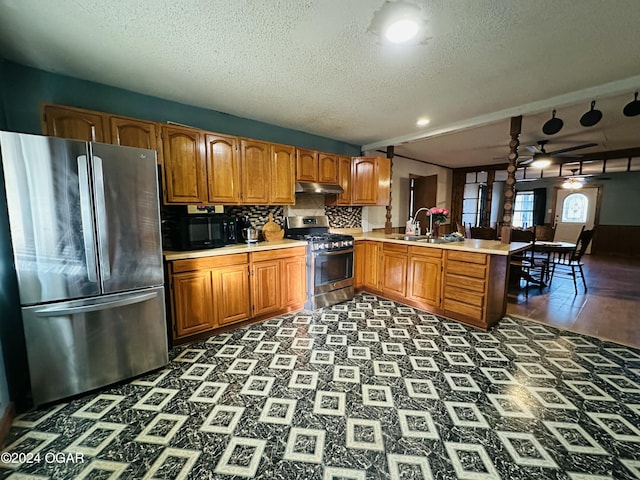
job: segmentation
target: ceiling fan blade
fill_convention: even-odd
[[[540,153],[539,147],[530,145],[530,146],[525,147],[529,152],[533,154],[538,153]]]
[[[551,155],[556,155],[581,149],[593,147],[599,145],[596,143],[587,143],[585,144],[579,145],[557,150],[551,152],[547,152]]]

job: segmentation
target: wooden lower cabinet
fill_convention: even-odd
[[[380,291],[381,285],[379,274],[380,266],[380,254],[382,246],[381,242],[370,241],[366,241],[364,247],[364,284],[365,288],[369,288]]]
[[[365,253],[365,241],[356,241],[354,244],[354,287],[357,291],[363,288],[365,283],[365,266],[366,262]]]
[[[210,270],[203,270],[174,274],[171,281],[171,292],[173,300],[173,337],[178,338],[193,335],[215,328],[217,324],[214,312],[213,289]]]
[[[253,316],[259,316],[274,312],[304,303],[306,296],[306,247],[296,247],[294,248],[255,252],[251,254],[251,272],[252,312]]]
[[[412,300],[435,307],[440,307],[441,303],[442,275],[442,250],[438,249],[428,249],[420,247],[409,247],[407,287],[407,297]]]
[[[251,313],[248,296],[249,284],[248,268],[246,264],[241,265],[232,266],[216,269],[212,271],[214,290],[214,302],[217,309],[217,316],[219,325],[224,325],[250,319]]]
[[[171,261],[167,264],[168,281],[170,290],[169,299],[173,341],[183,342],[197,335],[202,336],[219,328],[253,318],[279,314],[302,307],[306,299],[306,247],[291,247],[248,254],[236,254]]]
[[[282,260],[283,275],[282,302],[283,307],[299,305],[306,301],[306,252],[301,252],[295,256],[287,257]]]
[[[407,283],[408,246],[404,245],[391,244],[385,243],[382,249],[381,276],[381,286],[383,292],[390,293],[404,297],[406,295]]]

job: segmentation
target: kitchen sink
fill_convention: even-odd
[[[421,242],[438,244],[447,243],[452,243],[452,242],[443,238],[433,238],[425,237],[417,240],[417,241]]]
[[[411,235],[397,234],[393,234],[392,233],[391,238],[400,240],[415,241],[423,241],[429,239],[429,237],[425,235]]]

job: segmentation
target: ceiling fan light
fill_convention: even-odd
[[[578,180],[573,178],[570,178],[563,182],[562,187],[563,189],[567,189],[574,190],[582,188],[583,185],[581,181]]]
[[[547,167],[551,165],[552,161],[550,158],[546,157],[542,157],[542,158],[535,159],[529,166],[529,167],[542,169]]]

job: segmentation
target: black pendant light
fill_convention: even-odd
[[[640,115],[640,100],[638,100],[638,96],[639,92],[635,91],[634,100],[630,102],[624,107],[623,112],[625,116],[631,117],[635,116]]]
[[[583,115],[580,119],[580,124],[585,127],[590,127],[595,125],[601,120],[602,116],[602,112],[594,109],[595,105],[595,100],[591,102],[591,106],[590,110]]]
[[[555,108],[552,112],[552,118],[547,121],[543,126],[542,130],[544,134],[549,135],[553,135],[557,133],[562,129],[563,125],[563,121],[556,117],[556,111]]]

